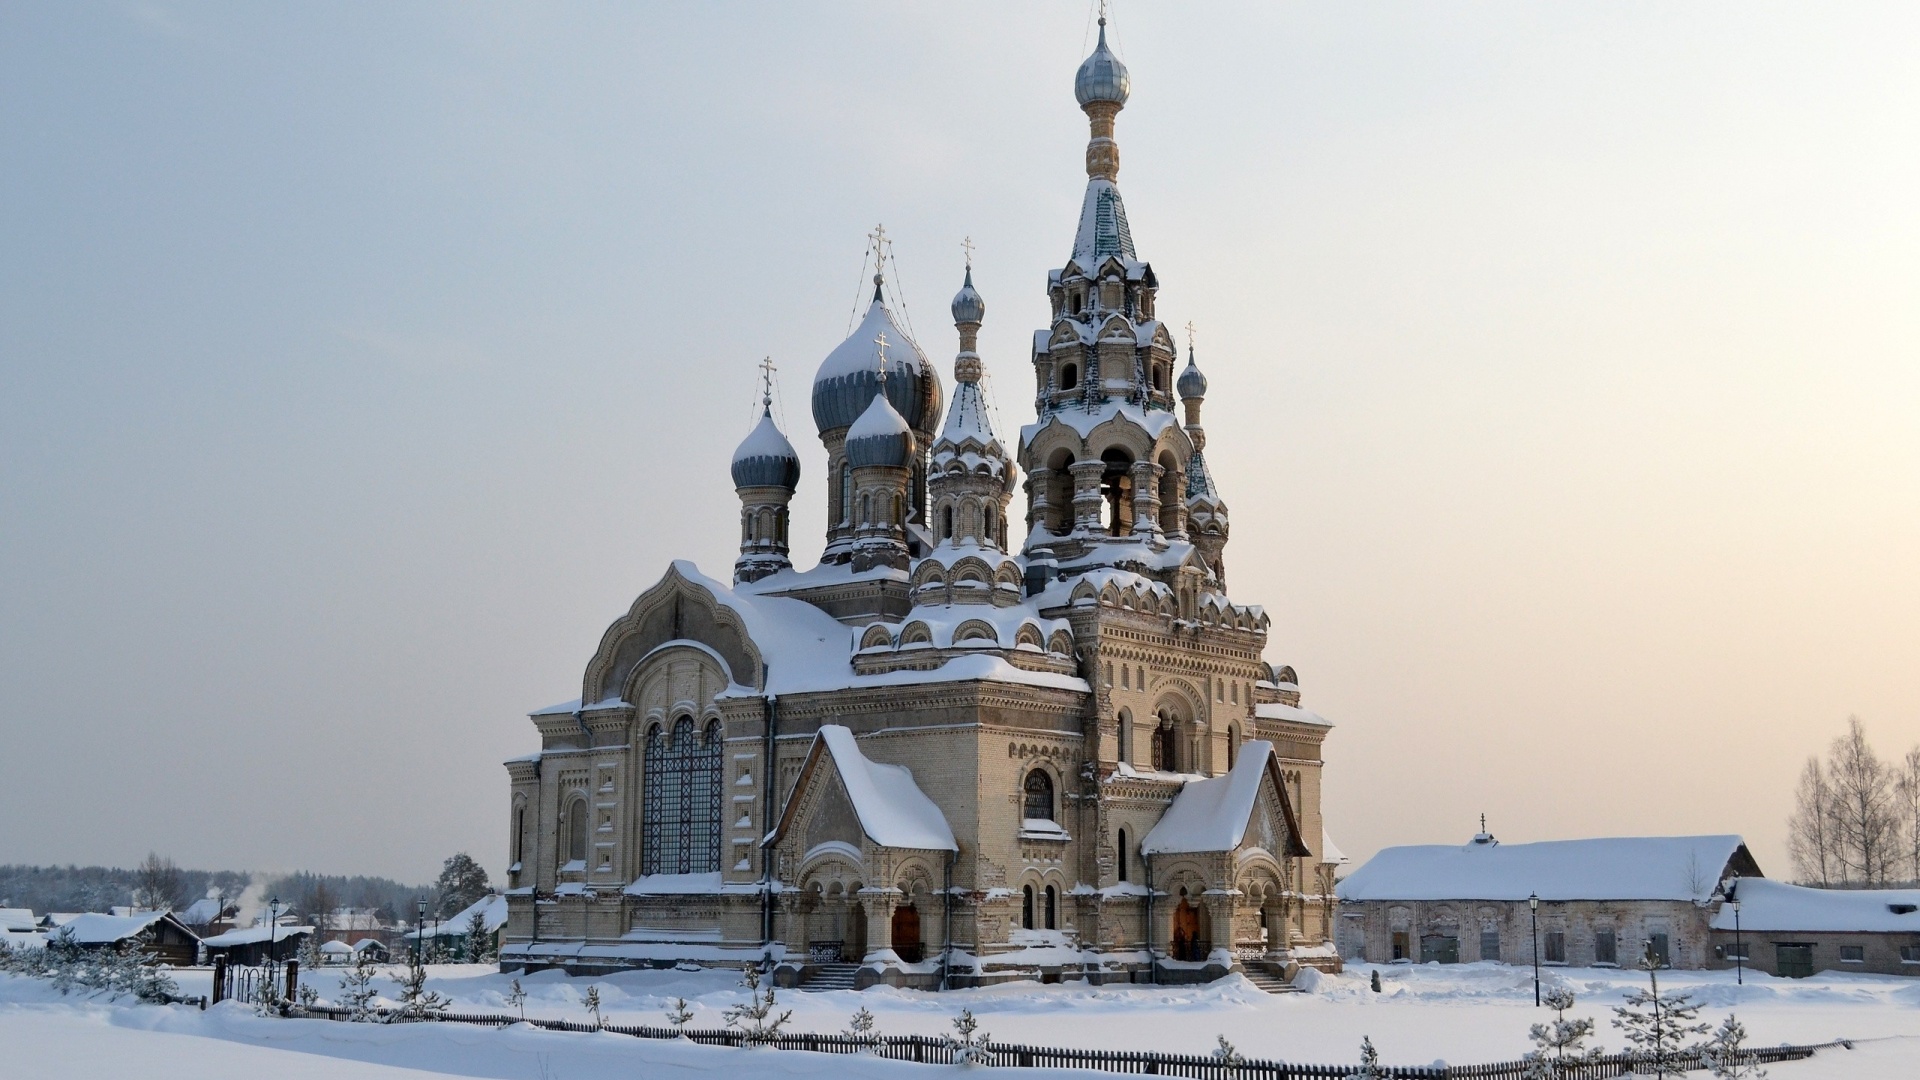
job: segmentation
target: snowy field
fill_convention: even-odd
[[[866,1006],[884,1034],[943,1034],[960,1008],[970,1008],[996,1041],[1206,1053],[1222,1033],[1249,1056],[1333,1064],[1354,1062],[1362,1035],[1371,1037],[1389,1064],[1473,1063],[1516,1058],[1527,1048],[1526,1028],[1547,1014],[1533,1009],[1530,969],[1474,965],[1364,968],[1321,980],[1311,993],[1272,997],[1237,978],[1198,988],[1015,986],[940,994],[886,990],[780,995],[794,1011],[792,1029],[839,1033],[854,1010]],[[245,1006],[224,1005],[208,1012],[62,998],[43,982],[0,975],[0,1073],[9,1077],[306,1078],[459,1076],[569,1080],[637,1076],[670,1078],[737,1074],[749,1060],[755,1073],[782,1076],[907,1077],[956,1069],[780,1051],[698,1047],[618,1036],[443,1025],[380,1026],[257,1018]],[[1772,1066],[1776,1080],[1920,1078],[1920,979],[1832,974],[1791,981],[1750,973],[1746,986],[1736,986],[1731,972],[1669,972],[1661,986],[1693,991],[1711,1022],[1734,1010],[1750,1031],[1749,1045],[1856,1039],[1857,1049],[1824,1051],[1812,1061]],[[580,980],[548,972],[523,978],[528,1016],[585,1020],[582,994],[595,984],[608,1022],[660,1024],[673,997],[688,998],[698,1027],[721,1026],[720,1012],[744,996],[730,973],[665,971]],[[1602,1046],[1621,1047],[1607,1009],[1641,981],[1629,972],[1563,968],[1551,976],[1579,994],[1578,1011],[1598,1018]],[[453,997],[455,1011],[512,1012],[506,999],[511,979],[485,967],[434,967],[430,987]],[[179,977],[185,993],[204,992],[209,975],[189,970]],[[311,980],[324,997],[333,998],[339,972],[328,969]],[[1378,969],[1385,992],[1371,993],[1367,976]],[[1027,1069],[1025,1075],[1103,1075]]]

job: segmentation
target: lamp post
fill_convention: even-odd
[[[1735,878],[1729,901],[1733,909],[1736,928],[1736,945],[1735,952],[1737,985],[1743,985],[1744,979],[1744,944],[1741,931],[1740,916],[1741,903],[1737,894],[1738,879]]]
[[[1531,916],[1532,932],[1535,1006],[1541,1006],[1540,984],[1540,965],[1538,924],[1537,915],[1540,901],[1537,892],[1529,895],[1528,902]]]
[[[277,959],[275,955],[277,943],[277,923],[280,901],[276,896],[270,898],[269,947],[267,955],[268,967],[268,987],[270,995],[277,977]]]
[[[417,914],[413,953],[416,966],[422,961],[424,949],[424,932],[426,917],[427,900],[420,897],[417,901]]]

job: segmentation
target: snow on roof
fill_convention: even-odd
[[[1231,851],[1240,846],[1252,816],[1263,777],[1268,771],[1274,752],[1273,744],[1259,739],[1242,744],[1234,767],[1222,776],[1187,782],[1140,846],[1143,854]]]
[[[1336,888],[1341,900],[1526,900],[1532,893],[1547,901],[1600,900],[1667,900],[1705,903],[1735,860],[1754,865],[1738,835],[1598,838],[1516,844],[1484,843],[1403,846],[1384,849]]]
[[[219,917],[221,913],[221,900],[209,897],[196,900],[185,909],[177,914],[181,921],[189,925],[206,925]]]
[[[37,926],[37,920],[29,908],[0,908],[0,931],[31,931]]]
[[[202,939],[203,944],[211,948],[221,948],[270,941],[284,941],[297,936],[314,933],[315,927],[308,925],[286,925],[268,926],[264,925],[233,930]]]
[[[1338,848],[1332,840],[1330,835],[1323,827],[1322,838],[1321,863],[1343,865],[1349,863],[1350,859]]]
[[[386,950],[385,944],[377,939],[369,937],[355,943],[352,947],[355,953],[377,949]]]
[[[712,872],[643,875],[624,888],[623,892],[632,895],[713,895],[722,892],[724,883],[722,873]]]
[[[79,944],[108,944],[118,942],[139,934],[155,923],[166,917],[166,912],[149,912],[137,915],[114,915],[91,913],[75,915],[61,926],[63,931],[70,931],[72,940]]]
[[[1031,445],[1035,436],[1051,423],[1058,422],[1068,427],[1084,438],[1102,424],[1119,415],[1124,415],[1134,424],[1146,432],[1150,439],[1157,440],[1168,428],[1179,426],[1180,420],[1173,413],[1161,410],[1147,410],[1138,405],[1123,399],[1111,399],[1103,401],[1091,410],[1076,406],[1066,406],[1045,415],[1038,421],[1021,426],[1022,445]]]
[[[876,843],[887,847],[958,851],[957,843],[946,819],[936,804],[917,786],[908,767],[872,762],[859,748],[854,734],[842,725],[824,725],[819,729],[807,767],[816,767],[819,753],[829,754],[865,834]],[[784,819],[775,835],[784,831],[789,822]],[[790,809],[798,802],[789,799]]]
[[[1740,903],[1738,926],[1741,931],[1770,932],[1920,932],[1920,889],[1866,890],[1810,888],[1767,879],[1741,877],[1733,890]],[[1722,904],[1710,924],[1715,930],[1733,931],[1737,927],[1732,904]]]
[[[1300,707],[1281,703],[1262,703],[1255,706],[1254,713],[1257,718],[1279,720],[1330,728],[1334,724],[1318,714]]]
[[[341,940],[329,940],[319,945],[319,951],[326,954],[335,955],[350,954],[354,951],[354,947]]]
[[[429,939],[444,935],[449,936],[464,936],[468,931],[473,915],[478,911],[485,920],[485,928],[488,933],[498,930],[507,920],[508,908],[505,895],[489,894],[443,920],[426,926],[424,937]],[[419,937],[418,931],[411,931],[402,936],[410,940]]]

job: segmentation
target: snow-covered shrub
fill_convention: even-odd
[[[1526,1080],[1558,1080],[1571,1065],[1585,1058],[1601,1056],[1599,1047],[1587,1047],[1584,1041],[1594,1033],[1594,1021],[1586,1018],[1568,1018],[1567,1013],[1575,1003],[1575,994],[1565,987],[1554,987],[1546,991],[1541,1003],[1555,1012],[1556,1018],[1552,1023],[1531,1025],[1530,1036],[1535,1048],[1524,1056]]]
[[[667,1023],[679,1032],[684,1032],[686,1026],[694,1016],[687,1001],[682,997],[677,997],[673,1000],[672,1007],[666,1014]]]
[[[596,1029],[604,1026],[601,1010],[601,999],[598,984],[593,984],[588,987],[583,999],[583,1005],[591,1015]]]
[[[528,996],[517,977],[511,981],[506,999],[508,1004],[517,1008],[519,1012],[521,1021],[525,1020],[524,1004]]]
[[[728,1008],[723,1015],[726,1023],[742,1032],[744,1046],[753,1046],[772,1041],[791,1017],[791,1010],[782,1011],[777,1016],[773,1013],[777,1006],[775,988],[770,981],[761,989],[761,971],[755,963],[743,966],[743,986],[748,992],[748,999],[746,1003]]]
[[[850,1017],[849,1027],[845,1033],[848,1037],[871,1047],[877,1047],[880,1041],[875,1016],[863,1006]]]
[[[1218,1044],[1212,1055],[1215,1060],[1220,1062],[1231,1077],[1244,1063],[1244,1058],[1227,1038],[1222,1034],[1217,1037]]]
[[[979,1030],[977,1021],[969,1009],[963,1009],[953,1022],[954,1033],[947,1036],[947,1042],[955,1052],[957,1065],[986,1064],[986,1051],[990,1036],[987,1032]]]
[[[1379,1063],[1378,1054],[1369,1037],[1363,1036],[1361,1051],[1361,1063],[1359,1069],[1347,1075],[1343,1080],[1385,1080],[1387,1074]]]
[[[1743,1044],[1746,1037],[1744,1026],[1739,1023],[1731,1013],[1700,1049],[1701,1063],[1718,1080],[1745,1080],[1750,1077],[1763,1080],[1768,1074],[1759,1067]]]
[[[1635,1064],[1635,1075],[1654,1077],[1683,1077],[1689,1049],[1685,1044],[1687,1036],[1705,1034],[1710,1026],[1697,1020],[1700,1007],[1686,992],[1661,993],[1658,986],[1657,972],[1660,965],[1650,943],[1639,965],[1649,975],[1650,989],[1629,992],[1626,1006],[1615,1007],[1613,1026],[1622,1030]]]

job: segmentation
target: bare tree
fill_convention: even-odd
[[[1890,862],[1897,852],[1900,821],[1894,806],[1892,772],[1866,741],[1862,724],[1857,717],[1849,717],[1847,732],[1835,740],[1830,750],[1827,774],[1832,790],[1833,823],[1837,847],[1848,878],[1868,886],[1881,885],[1887,881]]]
[[[183,889],[182,874],[171,858],[160,858],[156,853],[151,852],[137,869],[134,896],[134,905],[156,911],[171,910],[180,904]]]
[[[308,915],[308,919],[316,928],[315,939],[324,939],[326,932],[331,929],[332,914],[339,905],[337,896],[325,880],[317,877],[301,903]]]
[[[1908,883],[1920,886],[1920,745],[1908,751],[1898,768],[1895,783],[1895,800],[1905,843],[1901,861]]]
[[[1833,885],[1837,861],[1831,830],[1832,820],[1832,793],[1819,759],[1810,755],[1803,768],[1796,793],[1795,809],[1789,820],[1789,850],[1797,874],[1802,881],[1826,887]]]

